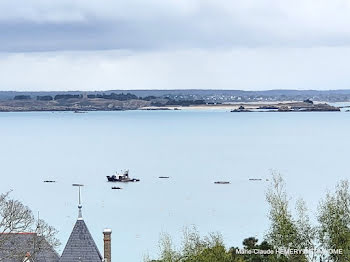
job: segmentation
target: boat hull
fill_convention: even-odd
[[[108,183],[109,182],[137,182],[141,181],[138,179],[133,178],[133,179],[128,178],[126,179],[121,179],[111,176],[107,176]]]

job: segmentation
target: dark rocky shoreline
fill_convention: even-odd
[[[310,100],[306,100],[302,102],[295,102],[281,103],[270,105],[264,105],[260,106],[256,105],[249,105],[249,104],[245,106],[241,105],[238,109],[231,110],[231,112],[337,112],[341,111],[339,107],[332,106],[326,103],[314,103]]]

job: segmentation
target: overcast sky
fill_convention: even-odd
[[[348,71],[350,56],[350,0],[344,0],[170,0],[28,0],[24,1],[10,0],[0,0],[0,90],[94,90],[117,89],[184,89],[188,88],[257,90],[272,89],[350,89],[350,75]]]

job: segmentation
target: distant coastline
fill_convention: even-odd
[[[137,110],[152,111],[175,110],[224,110],[234,112],[314,112],[326,112],[324,111],[335,112],[340,111],[340,107],[332,106],[323,102],[316,103],[312,105],[302,102],[287,102],[265,103],[243,103],[221,104],[214,105],[210,104],[191,105],[185,106],[179,105],[175,106],[153,106],[138,100],[113,102],[95,101],[85,100],[81,102],[73,101],[64,101],[64,103],[45,103],[33,101],[34,102],[6,102],[0,101],[0,112],[63,112],[65,111],[77,113],[81,113],[97,111],[118,111]]]
[[[33,100],[38,96],[50,96],[54,98],[57,95],[80,95],[84,94],[89,95],[109,95],[113,93],[118,94],[130,94],[139,97],[162,97],[191,99],[205,99],[206,101],[219,102],[248,102],[279,101],[302,101],[309,98],[314,101],[337,102],[341,102],[350,101],[350,89],[318,90],[305,90],[281,89],[257,91],[231,90],[221,89],[146,89],[129,90],[127,89],[121,89],[117,90],[87,91],[78,90],[74,91],[64,91],[60,90],[54,91],[0,91],[0,100],[8,100],[20,95],[31,96]]]
[[[68,92],[0,92],[0,112],[18,112],[41,111],[71,111],[79,113],[85,111],[113,111],[136,110],[171,110],[194,109],[224,109],[233,112],[272,111],[285,112],[296,111],[300,112],[311,111],[341,111],[338,107],[329,105],[330,102],[346,102],[350,101],[350,90],[318,91],[277,90],[265,91],[214,90],[137,90],[125,93],[118,91],[92,92],[84,92],[80,91]]]

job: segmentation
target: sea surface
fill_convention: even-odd
[[[173,236],[174,242],[179,247],[183,229],[194,225],[203,236],[211,232],[221,232],[227,246],[241,246],[242,239],[252,236],[262,239],[268,228],[267,205],[265,196],[272,170],[280,172],[285,179],[292,207],[296,199],[302,197],[307,203],[311,217],[315,217],[319,200],[341,180],[349,178],[350,122],[350,113],[343,112],[263,113],[231,113],[226,110],[184,110],[180,111],[152,111],[90,112],[82,115],[69,112],[54,112],[0,113],[0,192],[12,191],[11,196],[21,200],[37,214],[59,230],[62,251],[78,215],[78,192],[72,183],[82,183],[83,216],[101,252],[103,251],[103,228],[112,228],[112,256],[114,261],[139,262],[147,255],[155,259],[159,251],[158,242],[161,233],[165,232]],[[140,183],[118,184],[123,190],[111,190],[112,183],[106,182],[106,177],[122,169],[129,169],[131,177],[140,178]],[[230,185],[217,185],[213,182],[218,180],[231,181]],[[43,183],[44,180],[56,180],[58,183]],[[249,178],[261,178],[263,181],[249,181]],[[169,179],[159,179],[158,176],[169,176]]]

